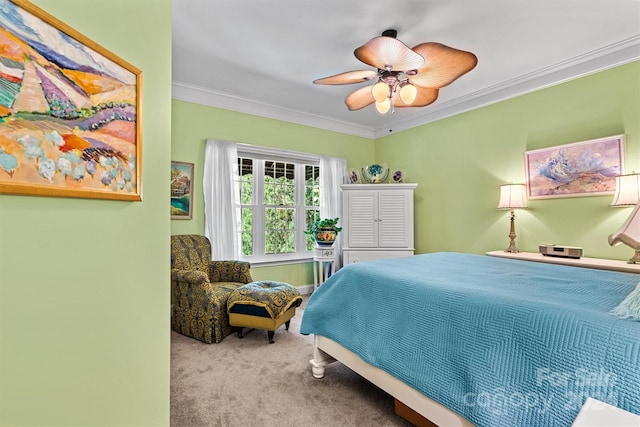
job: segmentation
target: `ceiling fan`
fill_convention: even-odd
[[[346,72],[314,80],[314,84],[339,85],[360,83],[378,78],[375,84],[357,89],[346,97],[345,103],[350,111],[358,110],[374,103],[378,111],[384,115],[392,107],[424,107],[434,102],[438,97],[439,89],[449,84],[475,67],[478,59],[473,53],[456,49],[439,43],[427,42],[419,44],[412,49],[396,38],[398,32],[392,28],[383,32],[381,36],[375,37],[353,51],[356,58],[364,63],[377,68],[377,71],[369,70],[359,70]]]

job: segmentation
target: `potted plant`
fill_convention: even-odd
[[[319,219],[313,222],[304,233],[313,237],[318,245],[323,246],[332,246],[338,234],[343,228],[336,226],[340,218],[325,218],[323,219]]]

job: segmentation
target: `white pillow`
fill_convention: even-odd
[[[636,287],[620,304],[611,311],[611,314],[621,318],[640,321],[640,282]]]

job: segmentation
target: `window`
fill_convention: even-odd
[[[238,149],[238,171],[239,179],[241,228],[239,232],[241,238],[243,259],[256,263],[283,262],[310,258],[314,245],[313,239],[304,233],[310,223],[319,218],[320,208],[319,158],[309,155],[278,150],[244,146]]]

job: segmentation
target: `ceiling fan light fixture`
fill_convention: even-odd
[[[380,79],[372,88],[372,94],[376,102],[382,102],[389,97],[389,87],[387,83]]]
[[[358,88],[345,97],[345,104],[350,111],[360,110],[374,103],[378,113],[384,114],[390,110],[394,112],[394,108],[413,107],[424,107],[431,104],[437,100],[441,88],[448,85],[474,68],[478,61],[473,53],[457,49],[435,42],[424,42],[410,48],[396,38],[397,30],[387,30],[381,36],[373,38],[363,45],[354,50],[354,54],[357,59],[377,70],[360,70],[345,72],[336,75],[314,80],[314,84],[340,85],[358,83],[376,79],[375,85]]]
[[[389,110],[391,106],[391,102],[389,98],[385,98],[384,101],[380,102],[375,101],[375,106],[377,111],[381,114],[386,114]]]
[[[401,84],[399,94],[400,98],[405,105],[411,105],[415,100],[417,95],[417,91],[416,87],[407,81],[407,82]]]

